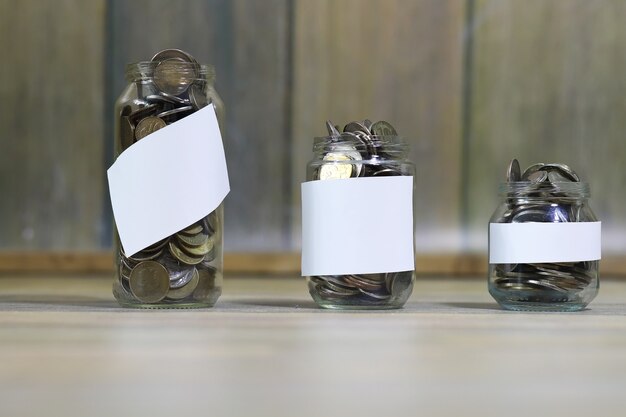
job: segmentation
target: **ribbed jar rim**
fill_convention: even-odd
[[[539,183],[528,181],[520,181],[518,182],[507,182],[499,184],[499,195],[503,197],[514,198],[518,197],[531,198],[535,197],[535,193],[548,194],[553,194],[562,199],[564,195],[571,198],[590,198],[590,185],[586,182],[545,182]],[[539,198],[547,198],[543,196],[536,196]]]
[[[332,151],[338,147],[353,147],[357,150],[364,151],[371,149],[381,150],[387,152],[393,152],[404,153],[409,150],[409,145],[403,137],[399,136],[378,136],[374,135],[368,136],[366,141],[355,136],[348,134],[342,133],[341,136],[330,136],[314,137],[313,151],[317,153]]]
[[[189,76],[186,77],[201,81],[215,82],[215,66],[207,64],[199,65],[189,62],[176,62],[176,71]],[[160,62],[150,61],[139,61],[141,62],[130,63],[126,65],[125,72],[125,77],[128,82],[133,82],[152,79],[154,75],[154,71]]]

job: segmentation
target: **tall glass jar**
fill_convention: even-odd
[[[126,256],[116,229],[114,242],[116,273],[113,288],[113,294],[120,304],[128,307],[151,308],[184,308],[213,306],[221,294],[223,253],[223,208],[221,204],[216,210],[174,234],[150,246],[131,256]],[[214,87],[215,73],[213,66],[198,64],[190,55],[178,50],[167,50],[159,53],[150,61],[129,64],[126,69],[127,85],[115,105],[115,158],[139,140],[151,140],[149,135],[155,131],[179,120],[210,104],[214,105],[220,127],[224,122],[224,106]],[[189,194],[189,200],[180,204],[194,204],[194,196]]]
[[[503,308],[513,310],[563,311],[574,311],[583,309],[594,299],[599,289],[600,225],[589,203],[590,192],[588,183],[578,182],[539,181],[519,181],[500,184],[500,203],[490,220],[490,262],[488,270],[488,291]]]
[[[377,136],[368,130],[372,122],[367,121],[360,127],[364,132],[355,129],[351,132],[340,133],[336,130],[336,135],[316,138],[313,145],[314,158],[307,164],[307,181],[325,181],[339,179],[398,176],[411,176],[409,194],[412,195],[413,179],[415,171],[413,163],[407,159],[408,145],[400,136]],[[365,273],[307,276],[308,289],[314,301],[323,308],[340,309],[390,309],[402,307],[411,294],[415,278],[413,265],[409,270],[393,270],[377,273]],[[392,247],[398,243],[386,235],[384,219],[368,207],[339,207],[340,211],[356,209],[367,214],[368,222],[358,226],[365,229],[371,237],[366,242],[354,237],[354,230],[336,230],[334,234],[326,239],[341,241],[343,245],[355,246],[357,251],[362,252],[362,258],[370,257],[375,248],[381,245]],[[411,201],[409,226],[411,235],[409,240],[413,241],[413,198],[409,197]],[[413,243],[411,242],[410,255],[413,256]],[[373,194],[372,199],[381,198]],[[333,212],[326,215],[333,216]]]

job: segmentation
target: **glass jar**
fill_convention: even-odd
[[[390,309],[402,307],[411,295],[415,278],[414,269],[414,237],[413,212],[414,164],[407,159],[408,145],[401,137],[365,135],[336,131],[338,135],[316,138],[313,145],[314,159],[307,164],[307,180],[316,182],[343,179],[390,177],[411,177],[408,187],[408,210],[410,217],[406,232],[411,235],[402,243],[410,253],[411,260],[410,267],[399,270],[394,269],[375,273],[359,273],[306,276],[308,288],[314,301],[323,308],[340,309]],[[400,244],[386,233],[385,222],[388,216],[382,215],[366,203],[355,209],[367,217],[368,221],[364,223],[359,220],[357,228],[369,238],[365,240],[355,236],[356,228],[349,230],[334,230],[333,236],[327,236],[327,240],[339,240],[341,244],[354,246],[359,255],[358,263],[366,258],[378,256],[376,245],[384,245],[394,251],[394,245]],[[327,216],[338,217],[340,212],[353,210],[356,208],[341,206]],[[370,199],[381,199],[380,195],[370,195]],[[304,244],[305,238],[303,235],[303,266],[304,264]],[[341,257],[340,253],[331,256]]]
[[[595,297],[599,289],[600,225],[589,204],[590,191],[587,182],[549,182],[518,181],[500,184],[501,201],[490,220],[488,286],[490,294],[503,308],[512,310],[573,311],[584,309]]]
[[[116,229],[114,242],[116,273],[113,288],[113,294],[120,304],[128,307],[151,308],[184,308],[213,306],[221,294],[223,253],[223,208],[221,204],[217,209],[196,222],[131,256],[126,256]],[[126,69],[127,86],[115,104],[115,159],[138,140],[151,140],[149,134],[181,119],[210,104],[214,105],[219,125],[223,128],[224,118],[224,106],[214,87],[215,73],[213,66],[198,64],[189,54],[176,50],[167,50],[159,53],[150,61],[129,64]],[[186,204],[193,204],[194,196],[190,195]]]

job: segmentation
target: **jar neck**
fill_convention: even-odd
[[[588,183],[580,182],[545,182],[537,183],[525,181],[519,182],[509,182],[500,184],[499,189],[499,195],[504,199],[517,201],[522,200],[532,202],[571,201],[580,201],[585,202],[590,196],[590,188]]]
[[[321,158],[326,154],[330,152],[351,151],[355,150],[359,152],[368,154],[374,157],[403,160],[407,158],[409,147],[404,138],[397,136],[372,136],[362,137],[352,134],[343,133],[339,136],[334,136],[318,137],[314,139],[313,151],[317,158]]]
[[[176,65],[176,71],[188,75],[188,79],[205,82],[211,85],[215,82],[215,68],[211,65],[198,65],[191,63],[181,62]],[[154,77],[155,69],[159,64],[159,62],[145,61],[132,63],[126,66],[125,75],[127,82],[131,82],[135,83],[145,81],[152,81]]]

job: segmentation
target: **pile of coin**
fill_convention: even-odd
[[[322,159],[330,163],[320,165],[315,178],[320,180],[335,179],[345,179],[353,177],[382,176],[396,176],[404,174],[395,165],[384,159],[391,151],[385,148],[389,145],[385,138],[397,136],[395,128],[389,123],[385,121],[372,122],[367,119],[363,121],[354,121],[347,124],[341,133],[339,127],[327,120],[326,125],[330,141],[324,152]],[[364,161],[369,161],[365,165]]]
[[[329,137],[328,145],[324,147],[323,162],[317,169],[313,179],[319,180],[342,179],[357,177],[412,175],[409,173],[403,173],[398,164],[393,162],[387,157],[394,151],[386,148],[392,143],[388,139],[398,135],[392,124],[385,121],[372,122],[367,120],[355,121],[346,124],[342,131],[330,121],[326,122]],[[314,298],[318,297],[325,301],[336,304],[355,305],[382,305],[391,303],[395,300],[408,298],[413,286],[413,271],[371,274],[316,276],[310,277],[310,290]]]
[[[154,132],[189,115],[209,104],[211,100],[206,94],[207,83],[201,75],[201,67],[191,55],[183,51],[175,49],[168,49],[158,53],[151,59],[151,64],[144,67],[145,72],[136,83],[138,100],[123,107],[119,115],[119,134],[121,145],[120,151],[124,151],[134,143]]]
[[[573,222],[596,221],[584,209],[584,204],[573,190],[572,183],[581,181],[578,176],[568,165],[538,163],[530,166],[522,174],[518,160],[513,159],[508,167],[506,179],[509,184],[506,194],[507,209],[500,218],[491,221],[497,223],[552,222]],[[491,280],[495,290],[510,292],[518,291],[525,300],[536,302],[544,302],[567,301],[570,296],[587,288],[597,276],[598,261],[539,263],[527,264],[496,264],[492,271]]]
[[[376,304],[390,301],[394,298],[401,299],[409,295],[407,291],[411,291],[413,283],[413,271],[373,274],[347,275],[317,276],[311,277],[313,288],[318,295],[325,300],[349,304],[366,304],[371,303]]]
[[[208,216],[184,229],[148,247],[132,256],[128,256],[120,249],[119,275],[125,295],[143,304],[166,302],[197,301],[202,302],[213,292],[218,291],[221,280],[220,272],[212,263],[216,258],[215,242],[218,237],[216,228],[217,213],[213,212]]]
[[[218,245],[221,240],[218,212],[214,211],[197,222],[131,256],[126,256],[120,244],[119,259],[120,298],[131,303],[156,304],[198,303],[215,301],[221,290],[221,273],[216,264]],[[180,50],[169,49],[157,53],[148,64],[138,66],[142,72],[136,83],[137,99],[121,108],[118,123],[118,151],[123,152],[139,140],[150,140],[150,134],[195,112],[211,102],[206,90],[207,84],[201,72],[202,68],[192,56]]]

